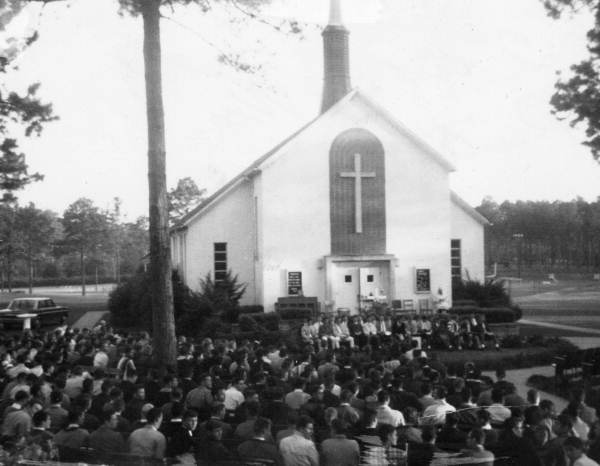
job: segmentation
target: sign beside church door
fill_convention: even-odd
[[[416,293],[431,293],[431,284],[430,269],[426,268],[415,268],[415,289]]]
[[[288,271],[288,278],[287,282],[288,288],[288,295],[293,296],[300,296],[303,294],[302,289],[302,272],[296,271]]]

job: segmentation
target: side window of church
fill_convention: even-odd
[[[225,279],[227,271],[227,243],[214,243],[214,281],[219,282]]]
[[[460,282],[462,277],[461,272],[462,268],[461,257],[461,239],[451,239],[451,275],[453,284]]]

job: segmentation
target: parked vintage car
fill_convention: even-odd
[[[4,327],[11,326],[22,326],[23,319],[18,316],[26,314],[33,314],[36,316],[32,320],[33,324],[36,326],[62,322],[63,318],[68,317],[69,311],[66,307],[56,305],[51,298],[43,297],[25,297],[23,298],[16,298],[11,301],[6,309],[0,309],[0,322]]]

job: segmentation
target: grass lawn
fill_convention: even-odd
[[[548,341],[547,346],[540,346],[520,348],[505,348],[500,351],[489,349],[482,351],[467,350],[448,352],[450,351],[431,351],[429,355],[434,355],[442,362],[446,365],[460,366],[464,366],[464,363],[470,361],[475,363],[477,367],[483,370],[495,370],[499,365],[509,369],[524,368],[545,365],[549,365],[556,354],[561,352],[566,348],[575,348],[570,343],[563,341],[558,342]]]

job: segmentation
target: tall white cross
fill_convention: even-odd
[[[375,178],[375,172],[361,172],[361,155],[357,153],[354,156],[354,172],[341,172],[339,176],[347,178],[355,178],[355,227],[356,233],[362,233],[362,178]]]

